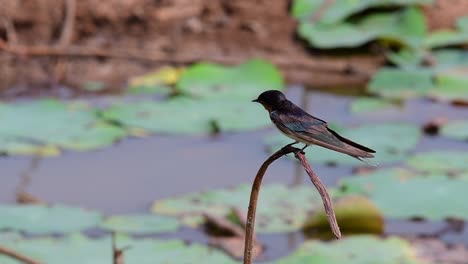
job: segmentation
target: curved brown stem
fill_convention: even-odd
[[[246,231],[244,253],[244,264],[248,264],[252,263],[252,250],[254,241],[253,240],[257,202],[262,180],[265,173],[269,165],[279,158],[287,154],[292,153],[300,150],[290,145],[287,145],[275,153],[271,156],[263,163],[258,172],[253,183],[250,198],[247,217],[246,226]]]
[[[15,259],[23,263],[28,264],[42,264],[39,261],[29,257],[21,254],[10,249],[2,246],[0,246],[0,255],[5,255]]]
[[[257,173],[252,186],[248,210],[246,225],[246,230],[244,254],[244,264],[252,264],[252,252],[254,240],[253,237],[254,231],[257,202],[263,177],[269,165],[279,158],[287,154],[294,153],[296,158],[299,160],[309,176],[314,185],[317,189],[322,199],[328,218],[331,227],[333,232],[338,239],[341,238],[341,233],[335,216],[331,199],[326,188],[317,176],[313,171],[305,157],[304,152],[297,148],[287,145],[268,158],[262,165]]]
[[[303,152],[299,152],[294,155],[299,160],[309,176],[310,179],[318,191],[322,199],[328,220],[331,228],[336,238],[339,239],[341,238],[341,232],[337,222],[332,203],[331,199],[326,188],[317,175],[315,174],[307,160]]]

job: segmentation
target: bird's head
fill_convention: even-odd
[[[287,100],[285,96],[282,92],[275,90],[269,90],[260,94],[257,99],[251,101],[253,102],[257,102],[263,105],[265,109],[269,111],[269,112],[277,108],[285,101]]]

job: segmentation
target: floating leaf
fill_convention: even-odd
[[[466,68],[461,71],[457,71],[447,72],[441,73],[436,75],[436,87],[432,90],[429,91],[429,95],[436,98],[440,100],[457,100],[468,101],[468,79],[466,75],[468,72]]]
[[[421,65],[426,54],[426,51],[420,49],[408,48],[402,48],[396,52],[390,51],[386,54],[389,61],[396,65],[400,68],[410,70],[415,70],[420,69],[420,65]]]
[[[373,236],[353,236],[338,240],[330,243],[318,241],[307,241],[297,250],[293,254],[278,261],[274,264],[301,264],[305,263],[324,264],[371,264],[388,264],[392,263],[409,264],[426,263],[415,258],[415,253],[408,242],[399,238],[394,237],[383,239]]]
[[[352,102],[350,108],[351,112],[356,113],[374,113],[377,111],[383,110],[394,107],[395,105],[389,101],[376,98],[362,97],[357,99]]]
[[[133,233],[141,234],[142,233],[148,233],[171,232],[176,231],[180,225],[179,221],[175,218],[166,216],[154,215],[145,215],[141,214],[139,215],[130,215],[112,216],[107,218],[101,225],[103,228],[118,232]]]
[[[337,1],[327,5],[326,9],[324,9],[318,21],[327,24],[337,23],[347,18],[352,15],[363,11],[370,8],[394,6],[406,6],[418,4],[429,4],[433,0],[361,0],[358,1]],[[323,0],[294,0],[292,8],[292,14],[295,18],[302,19],[306,19],[312,17],[321,7],[325,1]]]
[[[468,32],[458,32],[453,30],[443,29],[445,30],[441,30],[430,33],[425,40],[424,45],[428,48],[432,49],[433,48],[441,48],[439,47],[458,45],[464,44],[468,42]]]
[[[16,230],[34,234],[60,233],[64,233],[82,230],[96,226],[101,220],[101,215],[94,211],[85,210],[80,208],[76,208],[59,205],[52,206],[38,205],[0,205],[0,230]]]
[[[444,175],[421,175],[398,169],[388,169],[378,171],[358,177],[350,177],[342,179],[342,185],[348,193],[357,193],[367,195],[383,213],[387,217],[398,219],[415,218],[415,217],[433,220],[441,220],[449,218],[453,218],[468,219],[468,203],[461,202],[465,196],[468,185],[466,179],[451,178]]]
[[[381,234],[384,230],[384,222],[382,213],[379,210],[367,197],[352,195],[350,196],[345,196],[334,203],[334,209],[337,221],[339,224],[340,229],[343,234],[349,234],[368,233]],[[330,230],[329,225],[328,218],[325,212],[321,211],[311,216],[304,225],[304,229],[315,231],[317,228],[319,231],[326,232],[330,237],[333,235]]]
[[[58,148],[64,148],[76,150],[88,150],[95,149],[110,145],[126,135],[125,131],[118,127],[103,122],[98,118],[93,110],[87,109],[87,105],[82,105],[75,103],[66,104],[55,100],[40,100],[32,102],[0,105],[0,118],[3,124],[0,128],[0,150],[9,154],[40,154],[53,155],[58,153]]]
[[[448,46],[459,45],[468,43],[468,17],[462,17],[457,20],[457,30],[451,30],[445,29],[433,32],[430,33],[425,40],[425,46],[428,48],[439,48],[444,46]]]
[[[156,71],[140,76],[132,78],[129,82],[128,92],[134,94],[151,94],[155,93],[167,95],[171,92],[172,88],[168,87],[171,85],[174,85],[179,79],[181,75],[185,68],[163,67]]]
[[[209,63],[201,63],[193,65],[184,72],[177,83],[177,88],[183,93],[198,98],[222,98],[237,99],[247,101],[254,99],[263,91],[272,89],[281,90],[284,86],[282,77],[278,69],[269,62],[261,60],[251,60],[234,67],[227,67]]]
[[[408,165],[414,168],[422,171],[435,172],[460,172],[464,170],[468,170],[468,152],[464,151],[450,151],[436,151],[419,153],[414,155],[407,161]]]
[[[451,121],[444,125],[441,130],[441,134],[447,137],[448,137],[461,140],[468,140],[468,121],[466,120],[454,120],[456,121]]]
[[[376,151],[375,158],[370,160],[372,163],[385,164],[397,162],[405,159],[409,150],[416,146],[421,135],[420,129],[414,125],[402,123],[384,123],[382,124],[372,124],[364,125],[354,128],[347,128],[335,129],[339,134],[368,147]],[[347,165],[358,165],[363,163],[347,155],[340,153],[317,146],[310,146],[306,151],[306,155],[309,161],[314,163],[318,162]],[[292,140],[282,135],[276,135],[267,139],[266,143],[273,152],[287,144],[292,142]]]
[[[398,99],[426,95],[430,90],[434,88],[434,84],[432,82],[432,75],[430,71],[418,70],[404,70],[385,68],[380,70],[373,76],[368,88],[370,92],[378,94],[385,97]]]
[[[107,119],[117,121],[131,128],[142,128],[154,132],[172,134],[198,134],[214,132],[214,125],[222,131],[233,132],[257,129],[271,124],[267,114],[261,107],[248,101],[221,99],[212,100],[208,99],[204,100],[194,100],[186,98],[178,98],[163,102],[133,102],[116,105],[103,112],[103,117]]]
[[[313,16],[313,14],[317,12],[320,7],[325,1],[326,0],[294,0],[292,3],[291,12],[292,16],[297,19],[306,19],[312,16]]]
[[[264,233],[293,231],[301,228],[306,218],[308,212],[316,210],[323,210],[322,200],[315,190],[312,186],[300,186],[292,188],[288,188],[282,185],[273,184],[262,187],[257,212],[257,230]],[[152,211],[161,214],[176,216],[199,216],[208,213],[215,216],[226,217],[230,212],[232,207],[244,209],[248,207],[248,202],[251,189],[249,185],[243,185],[231,190],[217,190],[191,194],[178,198],[157,201],[153,204]]]
[[[334,24],[303,22],[299,25],[298,31],[300,36],[307,40],[311,46],[319,48],[347,48],[360,46],[374,40],[379,39],[396,43],[402,46],[417,48],[422,45],[422,39],[426,33],[426,27],[423,14],[419,9],[413,8],[409,8],[402,11],[398,11],[393,13],[381,13],[368,15],[356,23],[346,22]]]
[[[108,237],[96,239],[90,239],[78,234],[59,239],[50,238],[18,239],[3,242],[2,245],[11,248],[20,253],[35,259],[42,263],[53,264],[77,264],[112,263],[112,252],[111,239]],[[221,252],[199,244],[192,243],[189,245],[183,241],[177,240],[171,240],[141,239],[137,240],[121,236],[117,236],[117,248],[129,247],[124,254],[125,264],[143,264],[166,263],[177,264],[200,263],[232,264],[237,263]],[[5,264],[18,264],[18,261],[0,254],[0,263]]]

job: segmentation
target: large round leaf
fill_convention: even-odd
[[[115,141],[125,136],[125,131],[118,127],[105,123],[98,119],[94,111],[87,108],[87,106],[79,103],[71,103],[67,104],[54,100],[40,100],[25,103],[7,104],[0,105],[0,118],[3,124],[0,128],[0,151],[15,154],[28,154],[55,153],[59,151],[52,148],[56,147],[78,150],[86,150],[95,149],[110,145]]]
[[[278,69],[270,63],[262,60],[252,60],[234,67],[228,67],[207,63],[200,63],[192,66],[182,73],[180,79],[177,83],[177,87],[182,93],[190,95],[196,98],[205,98],[209,97],[248,100],[255,99],[262,92],[266,90],[276,89],[281,90],[284,86],[282,77]]]
[[[468,219],[468,204],[463,202],[468,188],[468,181],[465,179],[453,178],[443,175],[421,175],[398,169],[388,169],[386,170],[381,170],[362,176],[344,178],[341,182],[346,191],[350,193],[358,193],[366,195],[373,201],[386,217],[399,219],[414,218],[424,218],[432,220],[440,220],[451,218]]]
[[[430,71],[422,70],[404,70],[385,68],[378,71],[372,78],[368,87],[368,90],[373,93],[380,95],[384,97],[399,99],[427,95],[430,90],[434,89],[434,85],[432,81],[432,75]]]
[[[0,230],[16,230],[34,234],[63,233],[78,231],[97,226],[101,220],[102,216],[98,212],[60,205],[51,206],[37,205],[0,205]]]
[[[425,263],[423,260],[419,261],[414,257],[415,253],[407,241],[395,237],[383,239],[373,236],[354,236],[349,237],[329,243],[318,241],[307,241],[295,252],[291,255],[275,262],[275,264],[301,264],[305,263],[324,264],[391,264],[395,263],[402,264],[410,264]]]
[[[460,172],[468,169],[468,152],[464,151],[435,151],[419,153],[413,156],[407,161],[408,165],[414,168],[422,171],[435,172]]]
[[[178,219],[172,217],[156,215],[146,215],[141,214],[137,215],[128,215],[112,216],[107,218],[100,226],[104,228],[110,230],[119,232],[134,233],[152,233],[169,232],[176,231],[179,227],[179,223]]]
[[[370,8],[394,6],[404,6],[418,4],[424,4],[431,3],[431,0],[370,0],[348,1],[338,1],[327,3],[326,9],[319,11],[325,1],[323,0],[294,0],[291,11],[293,16],[298,19],[307,19],[316,15],[317,12],[321,12],[318,22],[329,24],[340,22],[352,15],[363,11]]]
[[[423,14],[419,9],[409,8],[404,10],[391,13],[378,13],[369,15],[363,18],[358,23],[346,22],[333,24],[327,23],[322,23],[302,22],[299,26],[298,32],[300,36],[307,40],[311,46],[319,48],[341,48],[356,47],[377,39],[391,41],[407,47],[417,48],[422,45],[422,38],[426,33],[426,27]]]
[[[112,263],[113,259],[112,244],[110,237],[95,239],[90,239],[79,234],[75,234],[61,239],[47,238],[23,239],[12,239],[2,241],[2,245],[11,248],[20,253],[35,259],[42,263],[53,264],[91,264]],[[124,259],[126,264],[144,264],[165,263],[178,264],[201,263],[232,264],[237,263],[226,255],[221,252],[212,249],[207,246],[193,243],[189,245],[183,241],[177,240],[167,240],[143,239],[137,240],[121,236],[117,236],[117,248],[121,249],[125,247],[129,247],[129,249],[124,251]],[[0,263],[5,264],[17,264],[18,261],[0,254]]]
[[[388,101],[382,99],[365,97],[360,97],[362,98],[358,98],[351,103],[350,108],[351,112],[359,114],[362,113],[377,113],[383,110],[385,110],[396,106],[392,103]]]
[[[267,126],[271,123],[268,117],[268,113],[256,104],[246,100],[214,99],[195,100],[181,97],[164,102],[134,102],[118,104],[103,112],[103,117],[107,119],[119,122],[126,126],[131,127],[142,128],[156,133],[177,134],[198,134],[214,132],[217,129],[229,132],[251,130]]]
[[[288,188],[282,185],[274,185],[262,186],[257,209],[257,228],[258,232],[284,232],[297,230],[301,228],[305,220],[308,213],[317,210],[322,210],[322,202],[320,197],[312,186],[300,186],[292,188]],[[251,189],[249,185],[242,185],[234,189],[209,191],[200,193],[191,194],[178,198],[168,199],[157,201],[153,204],[152,211],[157,213],[176,216],[200,216],[206,213],[223,217],[229,214],[232,208],[247,209]]]
[[[441,134],[447,137],[453,138],[456,139],[468,141],[468,121],[466,120],[457,120],[455,121],[451,121],[447,124],[443,126],[441,130]]]

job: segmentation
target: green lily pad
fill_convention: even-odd
[[[432,81],[432,75],[430,71],[420,70],[403,70],[387,68],[383,68],[376,73],[372,78],[368,87],[369,92],[375,93],[384,97],[396,99],[404,99],[409,97],[413,97],[425,95],[432,89],[434,89],[434,85]]]
[[[467,70],[466,68],[461,71],[454,71],[441,73],[436,75],[436,87],[429,91],[428,95],[444,101],[460,100],[468,102],[468,79],[466,76]]]
[[[0,230],[14,230],[21,231],[33,234],[61,233],[65,233],[82,230],[97,226],[101,220],[101,216],[98,212],[86,210],[79,208],[69,207],[61,205],[50,206],[38,205],[0,205]]]
[[[233,67],[227,67],[209,63],[199,63],[192,66],[183,72],[179,80],[176,85],[178,90],[184,94],[197,98],[221,98],[236,99],[248,101],[256,98],[262,91],[274,89],[279,90],[283,89],[284,85],[282,77],[278,69],[269,62],[261,60],[252,60]]]
[[[179,228],[180,224],[178,219],[172,217],[156,215],[145,215],[129,215],[113,216],[106,218],[104,222],[101,225],[101,227],[110,230],[118,232],[133,233],[141,234],[144,233],[150,233],[171,232],[175,231]]]
[[[335,215],[341,231],[344,235],[366,233],[381,234],[384,230],[384,221],[382,213],[369,199],[363,196],[351,195],[338,199],[334,204]],[[304,225],[304,230],[312,230],[314,231],[318,229],[321,232],[325,232],[329,237],[333,236],[329,227],[328,218],[325,212],[321,211],[309,217]]]
[[[79,234],[73,235],[59,239],[50,238],[18,239],[3,242],[2,245],[11,248],[20,253],[35,259],[42,263],[53,264],[77,264],[112,263],[112,252],[111,239],[108,237],[96,239],[91,239]],[[177,240],[169,240],[143,239],[137,240],[122,236],[117,236],[117,248],[121,249],[128,246],[130,248],[124,251],[125,264],[144,264],[165,263],[178,264],[201,263],[233,264],[237,263],[221,252],[202,245],[193,243],[189,245],[183,241]],[[0,254],[0,263],[5,264],[20,264],[18,261]]]
[[[423,64],[424,57],[428,54],[425,50],[410,48],[402,48],[397,51],[389,51],[387,54],[387,59],[391,62],[397,66],[402,69],[409,70],[416,70],[420,69],[422,62]]]
[[[90,150],[104,147],[112,144],[117,140],[126,136],[126,132],[121,128],[102,122],[96,115],[94,111],[89,109],[86,105],[75,103],[66,104],[55,100],[40,100],[32,102],[9,104],[4,104],[0,105],[0,118],[4,125],[0,127],[0,151],[9,154],[58,154],[58,148],[63,148],[77,150]]]
[[[373,113],[395,107],[395,104],[386,100],[376,98],[362,97],[357,99],[356,99],[351,103],[350,108],[351,112],[356,113]]]
[[[452,173],[461,172],[468,169],[468,152],[464,151],[436,151],[419,153],[414,155],[407,161],[408,165],[414,168],[422,171],[435,172],[450,172]]]
[[[457,23],[457,30],[452,30],[444,29],[430,33],[425,40],[425,46],[428,48],[438,48],[446,46],[451,46],[464,44],[468,43],[468,17],[463,17],[458,19],[456,25]]]
[[[155,133],[176,134],[199,134],[216,132],[217,129],[226,132],[234,132],[258,129],[266,126],[271,125],[267,112],[257,105],[249,101],[222,99],[210,100],[212,99],[196,100],[180,97],[164,102],[134,102],[119,104],[112,107],[104,111],[102,116],[107,119],[119,122],[125,126],[133,128],[142,128]]]
[[[383,124],[372,124],[364,125],[354,128],[347,128],[335,129],[339,134],[368,147],[376,151],[375,158],[369,160],[371,163],[384,164],[394,163],[405,159],[409,151],[416,146],[421,136],[420,130],[416,125],[401,123],[385,123]],[[348,165],[358,165],[362,163],[348,155],[340,153],[317,146],[310,146],[306,151],[306,156],[311,163],[318,163]],[[292,142],[292,140],[280,134],[267,138],[266,143],[270,150],[273,152],[287,144]]]
[[[435,68],[444,70],[456,68],[460,67],[464,68],[468,67],[468,52],[463,50],[455,49],[441,49],[439,50],[434,50],[431,54],[436,62]]]
[[[169,95],[174,89],[170,86],[175,84],[179,79],[184,69],[185,68],[163,67],[162,68],[144,75],[135,77],[130,79],[128,89],[127,87],[127,92],[131,94],[158,94]]]
[[[373,236],[353,236],[338,240],[330,243],[318,241],[307,241],[297,250],[293,254],[278,261],[274,264],[300,264],[304,263],[325,264],[381,264],[391,264],[395,263],[404,264],[411,264],[426,263],[415,258],[415,253],[408,242],[400,238],[394,237],[383,239]]]
[[[378,171],[358,177],[348,177],[341,180],[341,184],[345,189],[347,193],[356,193],[363,194],[369,197],[383,213],[386,217],[400,219],[415,218],[415,217],[433,220],[441,220],[449,218],[468,219],[468,204],[464,203],[463,197],[465,197],[468,186],[466,179],[452,178],[445,175],[421,175],[398,169],[388,169]]]
[[[346,22],[334,24],[303,22],[299,25],[298,32],[300,36],[308,41],[311,46],[319,48],[347,48],[360,46],[374,40],[383,40],[392,42],[402,46],[417,48],[422,45],[422,39],[426,33],[426,28],[424,16],[420,10],[415,8],[409,8],[404,10],[391,13],[380,13],[368,15],[356,23]]]
[[[320,7],[325,1],[326,0],[293,0],[291,9],[291,13],[294,18],[299,19],[307,19],[314,15],[313,14],[317,12]]]
[[[467,141],[468,139],[468,121],[466,120],[454,120],[456,121],[451,121],[444,125],[441,130],[441,134],[447,137],[460,140],[464,140]]]
[[[291,188],[281,185],[273,184],[271,185],[263,186],[260,193],[257,210],[257,214],[256,231],[263,233],[268,233],[285,232],[299,230],[306,219],[308,212],[323,210],[323,206],[322,201],[316,190],[310,185]],[[159,214],[183,217],[197,217],[198,220],[204,214],[210,214],[221,217],[227,217],[230,213],[232,208],[238,208],[242,210],[247,210],[251,187],[248,185],[242,185],[233,189],[225,190],[217,190],[191,194],[177,198],[168,199],[157,201],[153,204],[152,211]]]
[[[418,4],[428,4],[432,2],[432,0],[362,0],[358,1],[336,1],[328,5],[319,18],[319,22],[329,24],[340,22],[352,15],[363,11],[370,8],[394,6],[406,6]],[[314,15],[325,1],[323,0],[294,0],[292,7],[292,15],[298,19],[307,19]]]

